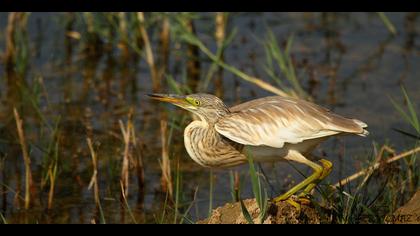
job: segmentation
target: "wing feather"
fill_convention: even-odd
[[[236,142],[246,145],[261,146],[261,145],[280,148],[286,143],[298,143],[305,140],[334,135],[340,133],[353,133],[364,136],[367,135],[367,131],[363,129],[368,125],[358,120],[346,118],[333,113],[327,109],[312,103],[302,100],[277,96],[263,98],[254,100],[230,108],[231,113],[225,117],[221,118],[215,125],[217,132],[226,137]]]

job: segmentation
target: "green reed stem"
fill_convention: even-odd
[[[175,196],[175,209],[174,220],[174,224],[178,223],[177,222],[179,206],[180,196],[181,193],[180,188],[180,184],[181,180],[179,164],[179,158],[177,162],[176,176],[175,191],[176,191]]]
[[[397,31],[395,27],[389,19],[385,14],[384,12],[377,12],[377,13],[382,21],[385,25],[388,30],[391,34],[396,35],[397,33]]]

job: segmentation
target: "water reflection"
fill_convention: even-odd
[[[5,38],[0,41],[5,52],[0,66],[1,84],[0,142],[1,212],[10,222],[81,223],[99,223],[103,213],[107,223],[157,222],[164,213],[172,216],[175,203],[165,194],[167,189],[175,196],[179,187],[182,191],[178,197],[180,210],[190,209],[194,218],[205,216],[208,212],[209,171],[198,166],[189,159],[183,147],[183,129],[191,119],[188,113],[148,101],[144,94],[152,91],[199,90],[211,64],[196,46],[175,41],[171,32],[171,15],[157,16],[150,21],[147,30],[156,59],[158,79],[152,84],[149,64],[144,61],[145,44],[139,31],[132,32],[131,18],[137,18],[135,14],[119,13],[109,16],[103,13],[71,13],[49,14],[1,13],[0,27],[6,30]],[[397,98],[396,84],[404,84],[415,102],[420,99],[418,74],[419,48],[416,42],[418,35],[418,13],[398,13],[389,15],[399,30],[397,37],[389,34],[379,20],[366,13],[272,13],[217,15],[206,13],[197,18],[184,18],[190,32],[201,37],[215,50],[221,47],[223,39],[237,26],[238,34],[220,55],[221,60],[270,82],[263,69],[265,60],[264,49],[257,39],[263,39],[266,32],[263,25],[269,26],[281,43],[291,34],[295,34],[291,57],[306,92],[318,102],[346,115],[355,116],[369,123],[372,135],[367,141],[334,139],[320,148],[319,153],[333,159],[338,167],[331,177],[336,180],[354,172],[357,166],[356,156],[363,157],[372,140],[382,141],[387,138],[398,146],[405,142],[388,128],[400,120],[385,95],[390,93]],[[225,98],[226,103],[232,105],[255,97],[266,96],[267,92],[245,82],[217,67],[206,90]],[[24,121],[25,131],[31,157],[34,183],[32,208],[28,211],[23,210],[24,170],[12,109],[16,106]],[[263,166],[272,188],[271,196],[280,193],[299,177],[289,165],[281,164]],[[232,200],[229,171],[214,171],[214,207]],[[98,183],[103,209],[96,208],[92,190],[88,188],[93,169],[86,140],[87,136],[92,140],[99,159]],[[58,168],[52,208],[48,211],[47,202],[50,186],[46,167],[54,162],[54,144],[58,145]],[[120,178],[125,148],[129,156],[127,205],[121,195]],[[126,148],[119,120],[124,124],[132,122],[135,132]],[[162,168],[172,173],[171,187],[162,176]],[[246,179],[243,173],[247,166],[236,169],[235,180]],[[247,186],[242,192],[242,196],[250,196],[251,190]],[[376,114],[390,114],[380,118]],[[177,176],[180,184],[176,186]]]

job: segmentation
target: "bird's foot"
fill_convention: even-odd
[[[301,206],[300,202],[299,202],[292,198],[293,196],[289,198],[284,201],[296,208],[296,209],[299,213],[301,210]]]
[[[297,201],[302,205],[310,205],[311,203],[311,196],[309,195],[298,195],[298,199]]]
[[[295,207],[298,212],[302,211],[301,210],[301,206],[304,205],[309,205],[311,202],[310,198],[307,196],[299,196],[293,195],[286,199],[283,199],[277,198],[273,199],[274,204],[275,203],[282,202],[286,202],[292,206]]]

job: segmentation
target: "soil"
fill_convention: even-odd
[[[386,216],[385,221],[386,223],[393,224],[420,224],[420,188],[414,195],[406,204],[395,211],[394,214]]]
[[[268,215],[262,224],[315,224],[324,223],[317,211],[313,206],[307,205],[302,205],[301,210],[299,211],[288,203],[284,202],[280,202],[278,203],[269,203],[268,211]],[[214,209],[211,216],[208,218],[197,222],[197,224],[248,224],[248,222],[245,218],[242,213],[241,207],[239,202],[235,203],[228,203],[221,207]],[[258,216],[260,211],[257,203],[255,199],[248,199],[243,201],[254,222],[257,223],[261,223]]]
[[[284,202],[277,203],[269,203],[269,205],[267,213],[268,215],[262,224],[310,224],[331,223],[331,220],[323,218],[318,212],[323,211],[327,212],[327,209],[320,209],[310,205],[302,205],[301,210],[299,211],[288,203]],[[212,215],[208,218],[197,222],[197,224],[248,224],[248,222],[243,215],[241,207],[239,202],[235,203],[228,203],[213,210]],[[388,224],[420,224],[420,188],[409,201],[403,206],[398,209],[391,215],[387,215],[384,221]],[[255,224],[256,223],[261,223],[259,220],[259,215],[260,211],[257,203],[255,199],[248,199],[243,201]]]

